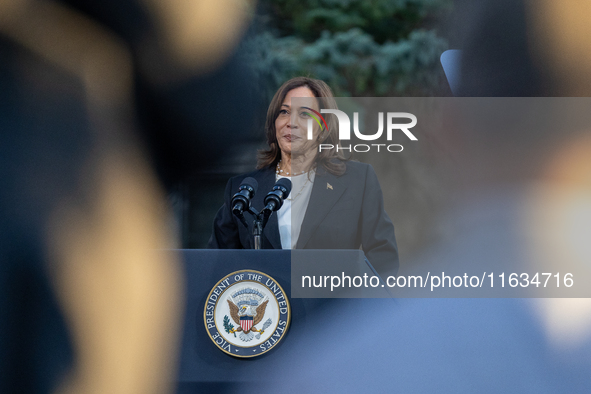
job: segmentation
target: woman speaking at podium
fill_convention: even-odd
[[[252,207],[259,211],[264,208],[264,198],[280,178],[287,177],[292,181],[292,188],[279,211],[272,215],[266,225],[261,240],[263,249],[362,249],[370,262],[379,273],[394,273],[398,267],[398,255],[393,225],[384,209],[382,192],[375,172],[370,165],[349,161],[334,149],[319,149],[320,144],[338,145],[338,132],[334,115],[320,116],[320,108],[337,108],[332,92],[323,81],[298,76],[284,83],[275,94],[268,109],[265,128],[269,149],[259,152],[257,171],[230,178],[225,191],[225,201],[214,219],[213,232],[209,242],[209,248],[254,249],[252,223],[248,223],[248,229],[232,212],[232,196],[237,193],[242,182],[249,177],[254,178],[258,184],[258,191],[251,200]],[[311,118],[313,126],[311,136],[308,130]]]

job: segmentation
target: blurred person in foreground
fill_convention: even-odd
[[[338,146],[337,125],[328,118],[328,122],[313,122],[312,139],[307,138],[307,120],[320,117],[320,109],[336,108],[336,103],[329,87],[322,81],[304,77],[298,77],[285,82],[275,94],[269,106],[266,123],[267,150],[260,152],[257,171],[232,178],[227,185],[224,204],[218,212],[214,220],[213,233],[209,242],[209,248],[254,249],[251,225],[247,229],[232,212],[232,198],[245,178],[252,177],[258,182],[258,192],[254,196],[252,204],[259,211],[263,209],[265,193],[271,190],[276,181],[282,178],[290,179],[293,186],[291,192],[276,215],[271,217],[264,231],[262,248],[271,249],[362,249],[372,265],[380,274],[395,273],[398,268],[398,255],[393,225],[384,209],[382,192],[376,175],[372,167],[363,163],[347,161],[334,149],[319,151],[319,145],[325,143]]]
[[[220,1],[171,2],[129,1],[108,2],[5,0],[0,4],[0,213],[0,393],[166,393],[173,389],[183,294],[183,281],[177,256],[157,250],[175,248],[164,189],[213,158],[207,154],[216,148],[213,142],[206,146],[206,132],[232,133],[234,122],[222,120],[210,129],[206,120],[217,113],[239,87],[244,71],[232,54],[248,19],[243,10]],[[253,112],[249,105],[238,102],[233,107],[243,121]],[[211,25],[222,13],[229,27]],[[195,110],[205,103],[215,105],[206,112]]]
[[[527,393],[587,392],[591,391],[591,299],[529,298],[461,299],[399,299],[397,308],[386,309],[382,303],[351,301],[344,318],[341,311],[328,311],[319,317],[313,343],[301,352],[307,357],[290,358],[289,365],[279,365],[287,372],[276,379],[284,385],[308,392],[346,392],[493,393],[504,392]],[[454,162],[449,168],[455,197],[442,225],[456,230],[452,236],[427,250],[415,263],[431,269],[465,268],[484,263],[491,272],[500,267],[512,267],[516,273],[538,268],[542,272],[564,273],[573,268],[588,272],[591,268],[591,247],[588,239],[591,229],[591,125],[588,114],[588,98],[582,99],[571,107],[549,106],[550,100],[525,99],[507,101],[497,98],[488,103],[501,103],[508,112],[494,112],[480,107],[480,114],[489,116],[493,127],[446,129]],[[589,96],[591,92],[591,51],[586,43],[591,31],[591,6],[586,3],[567,1],[516,2],[492,0],[472,4],[472,11],[463,15],[468,29],[462,60],[462,92],[464,96]],[[549,108],[550,112],[518,113],[505,105],[512,103],[525,103],[525,109]],[[359,316],[364,330],[351,330],[351,316]],[[524,128],[520,126],[537,124],[543,128]],[[586,122],[567,122],[578,117]]]

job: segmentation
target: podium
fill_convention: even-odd
[[[186,305],[181,345],[177,393],[235,390],[243,383],[261,381],[272,382],[277,362],[288,358],[301,359],[307,357],[304,353],[312,351],[308,346],[310,337],[315,335],[315,324],[319,323],[318,317],[338,312],[341,305],[368,302],[392,302],[391,299],[376,300],[372,299],[291,298],[291,273],[292,251],[286,250],[180,250],[184,265],[186,282]],[[289,298],[291,310],[291,321],[289,327],[282,340],[269,351],[259,356],[250,358],[237,358],[224,353],[212,342],[204,323],[204,309],[209,295],[216,283],[230,273],[245,269],[259,271],[271,276],[283,289]],[[373,269],[364,258],[362,251],[331,250],[333,251],[315,251],[337,260],[360,272],[373,272]],[[343,346],[335,342],[334,347]],[[324,339],[330,343],[331,337]]]

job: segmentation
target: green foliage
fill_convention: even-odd
[[[229,319],[227,315],[225,315],[223,320],[224,328],[227,333],[231,333],[233,331],[231,331],[234,327],[235,326],[231,324]],[[236,335],[234,332],[234,337],[236,337]]]
[[[259,84],[267,96],[271,95],[281,83],[294,76],[303,75],[321,79],[329,84],[337,96],[388,96],[414,94],[432,95],[441,82],[442,74],[439,63],[439,55],[448,48],[446,40],[438,36],[436,30],[428,27],[434,16],[449,9],[451,0],[261,0],[258,24],[264,25],[264,29],[244,44],[245,51],[258,76]]]

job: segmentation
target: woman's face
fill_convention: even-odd
[[[303,86],[290,90],[286,95],[281,107],[280,112],[275,121],[276,136],[282,155],[296,153],[305,153],[318,145],[317,139],[320,127],[313,121],[313,138],[309,140],[307,135],[308,129],[308,119],[311,119],[309,115],[310,111],[305,108],[309,107],[319,112],[318,103],[312,91],[307,86]],[[292,98],[295,97],[311,98],[307,100],[297,100],[292,107]]]

